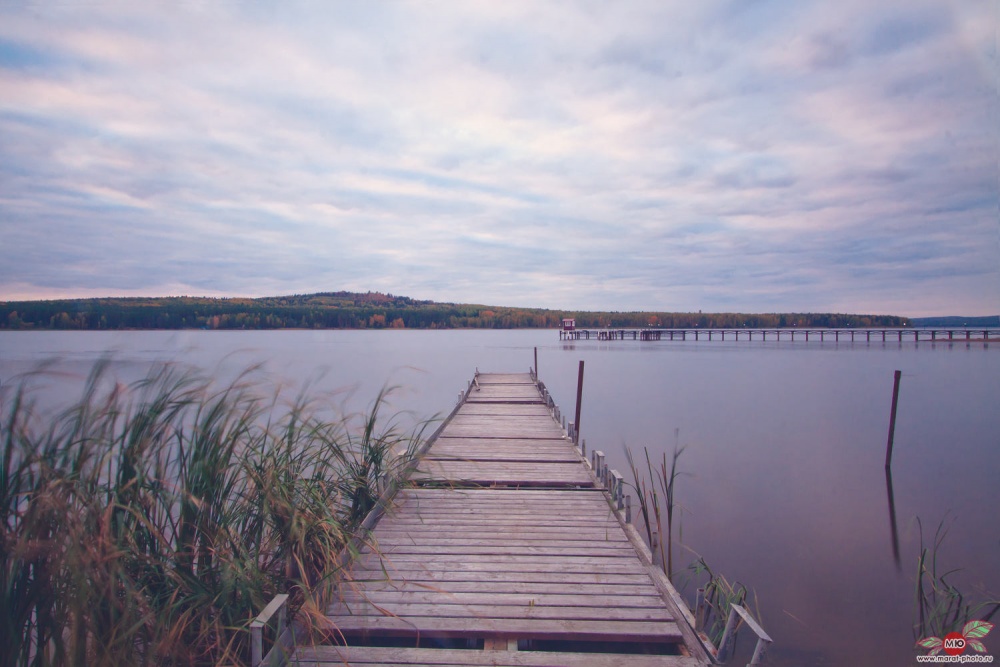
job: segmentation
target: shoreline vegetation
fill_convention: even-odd
[[[250,622],[277,593],[291,593],[290,608],[307,628],[322,628],[323,599],[336,583],[365,516],[412,457],[429,421],[405,433],[394,416],[384,415],[391,389],[381,390],[364,414],[327,418],[329,406],[303,393],[289,402],[256,379],[253,367],[225,387],[169,364],[158,365],[142,380],[126,386],[116,382],[107,359],[94,365],[79,400],[58,411],[41,410],[36,399],[44,368],[0,389],[0,511],[3,515],[0,537],[0,646],[5,647],[0,664],[33,667],[73,665],[249,665]]]
[[[580,311],[442,303],[380,293],[330,292],[317,294],[254,298],[165,297],[161,298],[103,298],[24,301],[0,301],[0,329],[14,330],[251,329],[362,329],[559,328],[563,317],[573,317],[580,328],[699,327],[731,328],[820,327],[886,327],[919,326],[923,321],[890,315],[814,313],[703,313]],[[998,326],[1000,317],[956,318],[973,326]]]

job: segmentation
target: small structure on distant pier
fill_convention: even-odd
[[[575,331],[575,318],[562,318],[562,331]]]

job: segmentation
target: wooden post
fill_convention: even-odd
[[[285,612],[285,606],[289,598],[289,594],[279,594],[274,597],[257,617],[250,624],[251,638],[251,667],[259,667],[266,656],[263,653],[262,631],[274,614],[278,612],[278,627],[275,636],[280,636],[285,626],[286,617]]]
[[[757,665],[762,663],[766,654],[770,642],[763,639],[764,638],[759,638],[749,665]]]
[[[621,510],[624,509],[623,495],[623,477],[617,470],[613,469],[610,472],[611,483],[610,487],[611,497],[617,510]]]
[[[537,345],[534,349],[534,370],[536,381],[537,382],[539,376],[538,373],[538,352]]]
[[[626,494],[624,498],[625,504],[625,517],[626,523],[631,523],[631,502],[630,495]]]
[[[662,569],[663,565],[659,548],[659,540],[658,531],[654,529],[651,535],[651,543],[650,548],[652,557],[653,565]]]
[[[581,416],[582,393],[584,374],[584,360],[579,360],[578,382],[576,399],[575,422],[574,420],[575,432],[578,436]],[[574,438],[574,442],[576,442],[578,438]]]
[[[901,374],[900,370],[894,371],[894,383],[890,419],[885,463],[885,467],[890,468],[893,450],[894,433],[896,418],[898,397]]]
[[[696,592],[696,602],[694,612],[695,625],[694,628],[696,632],[700,632],[703,626],[704,621],[705,601],[705,588],[698,588]]]
[[[726,662],[730,657],[735,639],[736,613],[735,605],[731,606],[729,616],[723,634],[719,644],[717,658],[720,663]]]
[[[897,570],[902,570],[899,548],[898,534],[892,479],[891,467],[885,467],[886,486],[892,547],[894,560]]]

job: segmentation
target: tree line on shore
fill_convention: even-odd
[[[559,327],[563,317],[574,318],[578,328],[627,328],[650,327],[668,328],[707,327],[721,328],[824,327],[858,327],[903,326],[911,323],[907,318],[888,315],[865,315],[822,313],[685,313],[638,311],[572,311],[432,302],[380,293],[329,292],[305,295],[253,298],[166,297],[160,298],[98,298],[0,302],[0,329],[120,330],[125,329],[273,329],[298,328],[321,329],[375,329],[396,328],[429,329],[485,328],[498,329]]]

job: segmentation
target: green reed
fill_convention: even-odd
[[[992,598],[986,590],[977,591],[975,595],[966,594],[948,579],[960,572],[959,568],[948,570],[939,567],[939,552],[948,534],[947,517],[939,523],[930,546],[925,546],[921,520],[917,516],[920,544],[915,581],[914,614],[913,632],[915,640],[931,637],[941,638],[950,633],[960,631],[971,621],[977,620],[988,621],[1000,610],[1000,599]]]
[[[644,448],[648,478],[640,472],[629,447],[625,447],[626,457],[633,476],[633,483],[648,542],[652,549],[658,549],[660,562],[669,579],[673,576],[673,529],[676,500],[675,492],[677,479],[682,474],[678,468],[678,461],[685,448],[675,446],[668,467],[666,451],[658,469],[653,466],[649,454],[648,448]],[[660,538],[658,545],[654,546],[653,533],[654,525]],[[662,530],[664,518],[666,522],[666,531]]]
[[[0,514],[0,647],[0,664],[39,667],[51,665],[248,664],[249,622],[277,592],[291,592],[293,609],[306,620],[323,608],[320,597],[342,568],[338,556],[416,443],[418,433],[405,433],[391,418],[386,426],[381,421],[389,391],[384,389],[361,417],[320,418],[322,405],[302,394],[288,406],[261,393],[252,368],[220,390],[209,379],[160,365],[141,381],[124,387],[113,380],[106,361],[95,365],[77,402],[56,414],[37,408],[33,375],[0,391]]]

